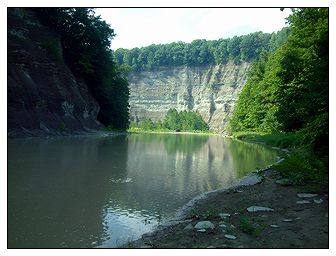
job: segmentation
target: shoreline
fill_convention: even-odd
[[[268,170],[274,165],[282,161],[283,161],[283,157],[276,162],[262,169],[257,172],[253,171],[239,180],[235,182],[230,186],[226,188],[221,188],[214,190],[205,192],[196,196],[189,200],[186,204],[179,208],[177,210],[174,216],[167,220],[163,223],[159,224],[153,231],[143,234],[142,236],[146,237],[159,232],[163,232],[167,229],[175,225],[182,223],[189,222],[189,221],[184,220],[188,215],[188,214],[198,203],[206,201],[210,198],[227,192],[231,190],[238,189],[241,187],[252,186],[258,184],[262,182],[262,176],[258,174]],[[130,242],[138,247],[144,246],[147,244],[143,240],[143,238],[141,238]]]
[[[122,248],[222,248],[328,248],[329,228],[329,201],[329,191],[320,192],[313,197],[302,200],[297,196],[301,193],[311,193],[306,188],[277,182],[281,179],[278,172],[271,168],[275,163],[259,171],[251,173],[229,187],[203,193],[195,197],[182,207],[178,209],[174,217],[161,224],[152,231],[141,236],[141,238],[123,245]],[[197,222],[208,221],[213,223],[215,227],[201,232],[193,227]],[[271,212],[249,213],[247,208],[254,205],[265,207],[270,207],[275,210]],[[232,233],[237,239],[231,240],[223,237]],[[228,214],[230,218],[220,218],[219,214]],[[228,230],[223,230],[222,226],[228,226]],[[261,234],[255,234],[259,227]]]

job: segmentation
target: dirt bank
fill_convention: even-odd
[[[329,248],[329,208],[328,191],[313,192],[306,187],[300,187],[288,185],[281,185],[276,182],[280,179],[279,174],[271,168],[262,172],[262,182],[249,186],[236,186],[230,189],[209,193],[204,197],[193,201],[191,205],[184,210],[178,221],[169,225],[163,225],[153,232],[132,243],[128,243],[125,247],[134,248]],[[252,206],[258,206],[270,208],[263,211],[250,212],[246,209]],[[302,198],[302,193],[315,193],[310,197]]]

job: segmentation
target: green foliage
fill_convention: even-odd
[[[119,68],[113,59],[113,55],[110,49],[111,41],[115,35],[114,30],[104,21],[99,16],[95,16],[95,11],[91,8],[31,8],[39,17],[42,23],[48,26],[60,35],[64,57],[66,62],[72,71],[79,77],[83,78],[87,83],[94,97],[100,105],[100,110],[98,116],[98,120],[102,122],[105,126],[109,126],[119,130],[125,130],[129,124],[129,104],[128,106],[129,93],[128,84],[125,73],[127,70],[124,66]],[[46,42],[46,48],[54,49],[53,42]]]
[[[250,219],[246,217],[242,217],[240,220],[240,223],[239,228],[244,232],[251,235],[258,236],[266,227],[267,226],[263,223],[259,221],[260,222],[254,222]]]
[[[252,66],[246,85],[240,94],[230,124],[233,133],[253,132],[253,135],[239,135],[251,140],[263,141],[269,144],[284,147],[298,148],[280,164],[276,168],[297,184],[315,181],[320,184],[327,183],[328,176],[329,132],[329,117],[328,113],[329,95],[328,91],[329,87],[329,73],[328,8],[302,8],[293,10],[293,14],[288,18],[291,33],[283,45],[274,52],[266,55],[260,55],[259,59]]]
[[[328,178],[328,159],[321,160],[321,158],[317,157],[313,152],[301,149],[297,149],[290,154],[285,160],[278,164],[273,167],[280,172],[284,177],[290,179],[295,184],[299,185],[303,185],[308,183],[312,183],[317,184],[321,186],[326,186]]]
[[[238,132],[233,134],[233,136],[239,139],[246,140],[254,142],[262,142],[268,145],[283,148],[287,148],[291,149],[299,147],[303,145],[304,145],[304,141],[305,133],[301,131],[300,132],[290,133],[269,133],[271,134],[260,132]]]
[[[182,111],[178,112],[175,108],[173,109],[169,109],[163,121],[159,120],[158,122],[154,122],[150,119],[145,119],[137,123],[131,123],[130,127],[130,131],[167,131],[171,130],[178,131],[208,131],[209,129],[208,125],[205,122],[202,117],[198,112],[188,111]]]
[[[281,48],[270,54],[261,54],[259,58],[253,65],[246,85],[240,94],[230,124],[233,132],[246,131],[271,133],[305,131],[313,139],[305,138],[305,142],[314,145],[317,149],[327,141],[328,127],[328,24],[328,8],[304,8],[302,9],[295,9],[289,18],[291,34]]]
[[[43,41],[41,46],[47,50],[49,52],[56,62],[60,62],[62,60],[61,51],[59,43],[59,40],[55,37],[50,37]]]
[[[134,71],[145,70],[152,70],[164,66],[181,66],[186,65],[190,66],[211,65],[225,63],[229,61],[233,61],[238,64],[241,61],[250,61],[258,57],[262,51],[270,51],[280,46],[288,34],[288,29],[286,28],[276,33],[268,34],[257,32],[238,37],[236,36],[230,39],[223,39],[207,41],[208,40],[195,40],[190,43],[179,42],[175,42],[168,44],[152,45],[140,48],[126,49],[117,49],[114,53],[114,58],[118,64],[128,64]]]

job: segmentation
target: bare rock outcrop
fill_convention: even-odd
[[[241,90],[246,81],[250,63],[245,62],[238,64],[230,63],[213,66],[193,67],[163,67],[154,71],[131,72],[129,76],[130,92],[130,112],[132,121],[141,120],[145,118],[150,118],[155,121],[163,119],[167,111],[171,108],[175,108],[178,110],[190,110],[199,112],[212,130],[224,131],[229,118],[233,111],[238,94]]]
[[[7,87],[8,91],[8,137],[32,136],[66,134],[71,134],[86,131],[95,130],[103,126],[97,120],[97,115],[99,110],[99,106],[95,99],[91,96],[87,84],[81,79],[75,76],[66,65],[63,58],[61,40],[58,35],[49,28],[41,24],[39,20],[31,10],[24,8],[8,8],[8,83]]]

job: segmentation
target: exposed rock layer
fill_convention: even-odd
[[[233,111],[237,96],[245,83],[250,63],[245,62],[238,64],[230,63],[213,66],[193,67],[163,67],[155,71],[151,71],[131,72],[129,76],[130,88],[130,112],[132,121],[141,120],[145,118],[150,118],[155,121],[163,119],[167,111],[171,108],[175,108],[178,110],[189,110],[198,111],[213,130],[224,131],[229,118]]]
[[[64,63],[60,38],[49,28],[42,25],[34,14],[27,9],[15,8],[8,8],[8,15],[8,127],[8,136],[14,137],[18,136],[49,135],[72,133],[97,129],[102,126],[97,120],[97,116],[99,109],[99,105],[91,95],[85,82],[74,75]]]

